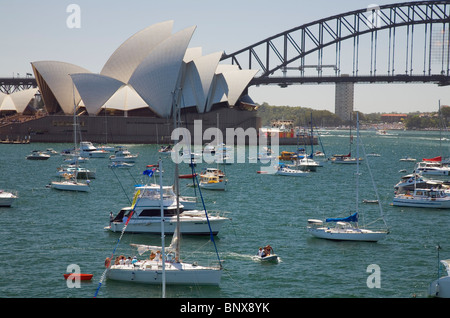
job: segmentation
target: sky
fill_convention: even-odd
[[[203,55],[223,51],[230,53],[297,26],[334,15],[368,7],[373,4],[380,5],[404,1],[326,0],[230,0],[226,1],[206,0],[129,0],[125,1],[109,0],[0,0],[0,27],[3,32],[3,41],[0,50],[0,77],[23,76],[32,72],[31,61],[52,60],[71,63],[85,68],[95,73],[100,72],[107,59],[124,41],[137,32],[153,24],[169,20],[174,20],[174,32],[195,25],[196,29],[188,47],[202,47]],[[354,109],[364,113],[393,112],[437,111],[439,102],[443,105],[450,105],[450,87],[439,87],[435,84],[355,84]],[[281,88],[276,85],[251,86],[248,93],[257,104],[266,103],[277,106],[299,106],[334,112],[335,84],[306,84]],[[79,16],[73,21],[74,11],[68,9],[72,3],[79,7]],[[80,25],[69,24],[75,21]]]

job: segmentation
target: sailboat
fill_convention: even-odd
[[[357,160],[356,179],[356,212],[347,217],[341,218],[328,218],[325,220],[326,226],[322,220],[312,219],[308,219],[307,231],[314,236],[320,238],[332,240],[353,241],[365,241],[376,242],[384,238],[388,234],[388,230],[372,230],[361,227],[358,224],[359,214],[358,203],[359,199],[358,195],[359,189],[359,160]],[[359,121],[357,117],[357,157],[359,157]],[[327,224],[334,224],[334,226],[330,226]],[[380,210],[381,206],[379,202]]]
[[[329,159],[331,163],[338,164],[355,164],[363,159],[358,157],[352,157],[351,148],[351,146],[353,141],[353,137],[351,131],[351,125],[350,127],[350,139],[349,143],[350,145],[350,149],[348,154],[335,154]]]
[[[161,222],[161,246],[133,245],[142,253],[146,251],[156,251],[155,256],[151,255],[148,259],[138,261],[133,264],[117,264],[111,265],[110,258],[106,260],[105,265],[107,269],[106,277],[111,280],[115,280],[151,284],[168,284],[181,285],[185,284],[214,285],[219,285],[223,270],[220,259],[217,266],[202,266],[195,263],[185,263],[180,260],[180,231],[177,229],[174,234],[171,245],[167,249],[167,254],[164,241],[165,233],[165,222]],[[164,212],[162,174],[161,169],[159,169],[160,189],[160,202],[161,218],[164,218]],[[161,168],[161,159],[158,164]]]
[[[69,191],[90,192],[90,180],[83,181],[77,180],[76,172],[79,168],[78,163],[78,159],[75,162],[74,173],[66,173],[62,176],[64,179],[57,181],[53,181],[50,183],[50,187],[59,190]],[[76,110],[75,95],[73,87],[74,105],[73,123],[74,129],[74,150],[78,149],[77,148],[77,136],[76,138],[77,131]]]

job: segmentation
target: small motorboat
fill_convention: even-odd
[[[258,260],[264,262],[277,262],[278,260],[278,255],[274,253],[273,248],[269,245],[268,245],[263,248],[260,247],[258,252],[256,256],[254,257]]]
[[[50,155],[49,155],[37,150],[34,150],[30,155],[26,156],[26,159],[31,160],[46,160],[50,158]]]
[[[82,281],[87,281],[92,279],[93,275],[93,274],[74,273],[67,273],[62,275],[64,276],[64,280],[65,278],[66,280],[70,278],[73,279],[78,279]]]

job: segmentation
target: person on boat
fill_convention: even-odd
[[[129,258],[126,258],[125,263],[125,265],[131,265],[131,260],[132,262],[131,257],[127,257]]]
[[[136,256],[135,255],[131,261],[131,265],[132,263],[133,265],[138,261]]]
[[[260,247],[257,254],[259,258],[260,257],[264,257],[265,255],[263,249]]]
[[[153,260],[156,256],[156,255],[152,250],[151,253],[149,257],[150,260]]]
[[[268,245],[264,248],[264,252],[266,256],[271,255],[269,254],[273,253],[273,250],[271,246],[269,245]]]

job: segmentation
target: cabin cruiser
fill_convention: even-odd
[[[102,149],[98,149],[91,143],[93,142],[85,141],[81,141],[80,144],[80,156],[82,157],[97,158],[105,158],[110,153],[107,151]]]
[[[1,190],[0,188],[0,207],[11,207],[15,200],[18,198],[17,193],[11,191]]]
[[[121,232],[126,224],[125,232],[138,233],[144,233],[161,234],[161,186],[156,184],[136,186],[135,190],[134,201],[132,206],[122,208],[116,216],[111,216],[110,225],[104,228],[113,232]],[[211,232],[216,235],[224,223],[230,219],[217,215],[209,215],[207,218],[204,210],[187,210],[183,204],[185,202],[181,196],[179,203],[177,208],[177,197],[171,186],[162,186],[163,192],[164,225],[166,234],[173,234],[176,228],[177,222],[177,209],[179,212],[180,234],[209,235],[211,226]]]
[[[396,194],[393,199],[393,205],[396,206],[412,207],[433,208],[450,208],[450,196],[447,196],[442,190],[436,189],[414,189],[414,191],[407,191],[406,193]]]
[[[417,173],[421,173],[423,175],[432,175],[445,176],[449,176],[450,174],[450,167],[444,165],[440,162],[432,161],[423,161],[418,163],[415,169],[416,174]]]

